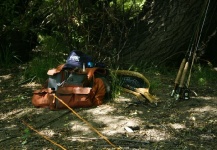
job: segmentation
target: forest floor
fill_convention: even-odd
[[[190,88],[197,92],[198,96],[191,95],[190,100],[176,101],[170,95],[175,80],[160,74],[147,74],[146,77],[152,81],[156,79],[162,81],[158,88],[151,90],[151,94],[156,95],[160,100],[157,106],[150,105],[146,102],[140,102],[133,96],[122,92],[116,99],[94,108],[73,109],[109,140],[111,144],[103,139],[84,122],[68,110],[52,111],[46,108],[36,108],[32,105],[31,100],[33,90],[39,89],[40,85],[34,82],[22,83],[22,77],[18,74],[23,69],[18,67],[7,70],[0,69],[0,150],[41,150],[52,150],[61,149],[78,150],[115,149],[114,146],[126,150],[144,150],[148,149],[155,150],[166,150],[170,149],[183,150],[183,149],[190,150],[212,150],[217,149],[216,145],[217,141],[217,86],[216,81],[205,86],[195,87],[191,86]],[[42,136],[45,136],[53,141],[53,142],[47,140]],[[33,127],[38,133],[32,130],[29,126]]]

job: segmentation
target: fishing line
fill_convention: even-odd
[[[187,89],[189,87],[191,75],[194,62],[196,56],[196,52],[198,49],[198,48],[200,41],[203,29],[207,15],[208,10],[210,2],[210,0],[208,0],[207,3],[205,12],[204,16],[205,15],[203,20],[202,25],[200,29],[199,35],[196,46],[195,50],[193,54],[192,61],[189,73],[188,79],[186,85]]]

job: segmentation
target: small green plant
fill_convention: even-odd
[[[120,96],[120,84],[121,84],[118,79],[116,73],[112,71],[110,71],[111,83],[111,88],[112,92],[111,95],[111,99],[113,99],[117,97],[119,94]]]
[[[162,83],[162,79],[165,78],[166,80],[166,76],[168,78],[173,78],[174,76],[173,71],[169,70],[169,68],[164,66],[160,66],[162,67],[152,67],[147,69],[143,71],[144,76],[149,80],[150,84],[150,89],[151,91],[157,89],[162,88],[163,84]]]
[[[207,82],[206,78],[199,78],[198,80],[198,84],[201,85],[206,85],[207,83]]]
[[[45,82],[47,78],[47,72],[49,69],[57,67],[59,64],[59,62],[54,58],[40,58],[36,57],[38,58],[33,59],[29,64],[25,71],[25,78],[31,78],[35,76],[38,82],[41,83]]]
[[[215,83],[217,80],[217,72],[212,69],[211,67],[207,66],[203,66],[199,64],[196,64],[194,69],[196,70],[193,73],[192,71],[193,76],[192,74],[192,79],[195,84],[202,85],[207,85],[209,83]]]
[[[23,132],[22,140],[23,139],[22,145],[25,145],[26,144],[28,139],[30,136],[30,130],[27,128],[25,128]]]
[[[17,101],[15,102],[20,103],[22,101],[28,99],[26,98],[28,97],[23,94],[19,94],[18,96],[14,97],[14,101]]]
[[[149,79],[150,83],[150,89],[151,91],[157,89],[161,86],[161,82],[160,77],[161,76]]]

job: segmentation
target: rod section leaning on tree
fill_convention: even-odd
[[[210,0],[207,0],[204,6],[205,6],[203,11],[202,12],[201,17],[199,21],[198,25],[193,36],[193,41],[191,40],[192,43],[189,43],[192,45],[190,49],[189,47],[187,52],[185,56],[181,63],[175,80],[175,84],[174,88],[171,93],[171,97],[174,97],[176,101],[182,99],[187,100],[190,98],[189,93],[190,93],[189,86],[191,74],[192,66],[193,68],[194,61],[200,40],[206,17],[210,2]],[[185,83],[186,76],[188,72],[189,72],[188,80],[186,85]],[[190,62],[191,64],[190,70],[189,70],[189,66]],[[203,19],[202,24],[200,24],[202,19]]]

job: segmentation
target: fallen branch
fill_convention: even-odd
[[[48,141],[55,145],[64,150],[66,150],[66,148],[52,140],[48,137],[42,134],[37,130],[30,125],[26,123],[26,122],[22,120],[23,124],[27,126],[29,128],[34,131],[39,135]]]

